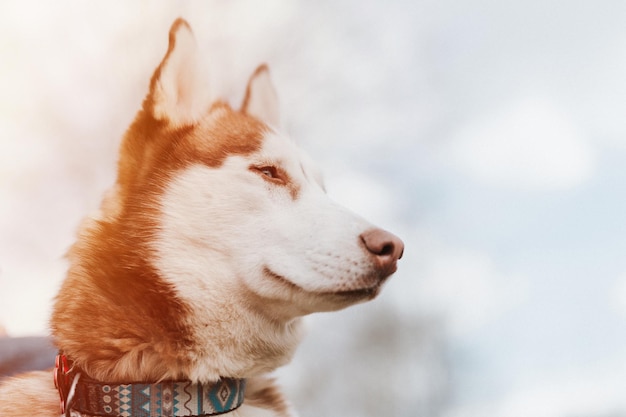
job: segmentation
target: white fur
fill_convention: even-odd
[[[360,243],[359,234],[372,227],[369,223],[332,202],[324,192],[311,169],[303,164],[299,152],[291,142],[275,134],[267,134],[263,150],[246,158],[239,156],[229,157],[218,169],[196,164],[180,173],[170,184],[162,200],[162,231],[158,245],[158,267],[170,280],[181,281],[181,272],[187,271],[190,278],[210,287],[224,279],[223,286],[233,282],[232,277],[243,280],[249,287],[261,292],[266,288],[260,275],[264,265],[306,291],[315,292],[347,291],[368,285],[363,280],[371,266],[371,258]],[[288,189],[265,181],[248,168],[252,165],[262,166],[270,163],[282,167],[300,189],[296,200],[292,199]],[[182,283],[187,286],[190,279],[184,278]]]
[[[168,185],[161,202],[160,232],[154,246],[156,253],[154,264],[164,278],[173,284],[179,294],[194,310],[191,325],[195,330],[197,340],[206,340],[206,351],[197,356],[197,378],[210,378],[222,375],[254,375],[273,370],[289,361],[302,334],[298,317],[316,311],[333,310],[347,306],[328,298],[323,294],[357,289],[377,284],[378,280],[367,281],[372,260],[360,242],[359,235],[373,226],[332,202],[324,192],[318,180],[319,174],[291,141],[274,133],[267,133],[261,151],[248,156],[230,156],[218,169],[198,164],[181,171]],[[267,181],[249,167],[275,165],[287,172],[298,191],[295,200],[287,187]],[[237,346],[224,346],[215,340],[234,340],[244,345],[267,347],[252,353]],[[285,282],[266,276],[265,268],[285,278]]]

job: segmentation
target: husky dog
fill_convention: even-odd
[[[280,130],[277,100],[266,65],[261,65],[250,78],[242,107],[237,111],[224,102],[208,100],[205,74],[199,69],[194,36],[187,22],[179,18],[170,29],[168,51],[152,76],[147,97],[121,144],[116,183],[105,197],[98,215],[85,219],[69,254],[69,271],[55,302],[51,322],[52,335],[59,352],[53,372],[32,372],[4,382],[0,389],[0,415],[4,417],[29,416],[204,416],[222,414],[235,417],[292,416],[292,410],[268,373],[289,362],[302,336],[301,317],[314,312],[338,310],[375,297],[404,252],[401,239],[374,226],[328,199],[316,167]]]

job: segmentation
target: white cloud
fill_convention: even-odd
[[[430,248],[420,253],[420,257],[428,259],[428,263],[419,278],[411,278],[412,281],[403,280],[403,285],[398,285],[398,291],[393,291],[397,304],[414,313],[440,316],[444,318],[450,336],[457,338],[471,337],[472,333],[479,330],[484,326],[501,319],[506,312],[518,307],[526,301],[529,293],[529,280],[521,275],[500,272],[489,256],[483,253],[465,250],[456,250],[448,248]],[[407,289],[407,285],[412,285],[411,290]]]
[[[478,180],[493,185],[516,187],[527,189],[545,189],[566,188],[578,185],[592,174],[594,163],[594,151],[584,139],[574,121],[551,101],[543,98],[526,98],[485,116],[462,129],[456,136],[450,150],[453,161],[460,169]]]

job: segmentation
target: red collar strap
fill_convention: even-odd
[[[122,417],[208,417],[230,412],[240,407],[244,399],[246,379],[222,378],[213,383],[204,384],[187,381],[164,381],[157,383],[106,383],[89,378],[74,367],[71,361],[64,354],[59,354],[56,359],[54,374],[55,385],[60,394],[62,414],[69,416],[71,410],[85,416]]]

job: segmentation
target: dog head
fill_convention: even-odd
[[[176,368],[186,377],[244,376],[273,368],[287,361],[299,338],[295,318],[312,312],[336,310],[375,297],[385,281],[394,271],[403,251],[403,241],[332,202],[325,192],[321,177],[313,163],[280,130],[277,98],[266,66],[259,67],[249,80],[243,105],[237,111],[224,102],[210,102],[204,73],[199,65],[194,37],[186,21],[177,20],[171,28],[168,52],[152,77],[149,91],[141,110],[122,141],[116,185],[104,200],[100,216],[87,222],[69,258],[74,262],[66,288],[59,296],[53,322],[58,338],[70,339],[76,331],[93,334],[107,357],[126,355],[119,339],[130,339],[129,346],[149,344],[160,359],[145,369],[161,369],[168,354],[174,364],[154,376],[178,376]],[[103,299],[96,323],[65,325],[76,320],[66,305],[91,297],[84,282],[89,282],[90,291]],[[148,363],[145,351],[130,358],[125,369],[119,368],[118,376],[144,377],[126,370]],[[113,329],[107,343],[92,328],[117,328],[120,322],[127,323],[122,332]],[[134,319],[115,306],[132,306]],[[167,340],[177,339],[177,344],[161,345]]]
[[[128,135],[121,155],[118,188],[122,193],[122,207],[132,198],[155,202],[156,228],[150,246],[155,267],[163,278],[187,296],[200,299],[204,290],[214,292],[216,286],[244,288],[271,309],[275,305],[281,314],[294,316],[319,311],[332,310],[375,297],[387,277],[396,270],[396,262],[402,253],[403,244],[396,236],[375,227],[331,201],[325,193],[321,178],[315,166],[279,129],[278,102],[266,66],[259,67],[249,81],[243,106],[237,111],[222,103],[207,103],[205,91],[207,87],[197,61],[194,38],[186,22],[178,21],[171,30],[169,51],[153,77],[150,92],[144,104],[147,119],[153,124],[149,133]]]

